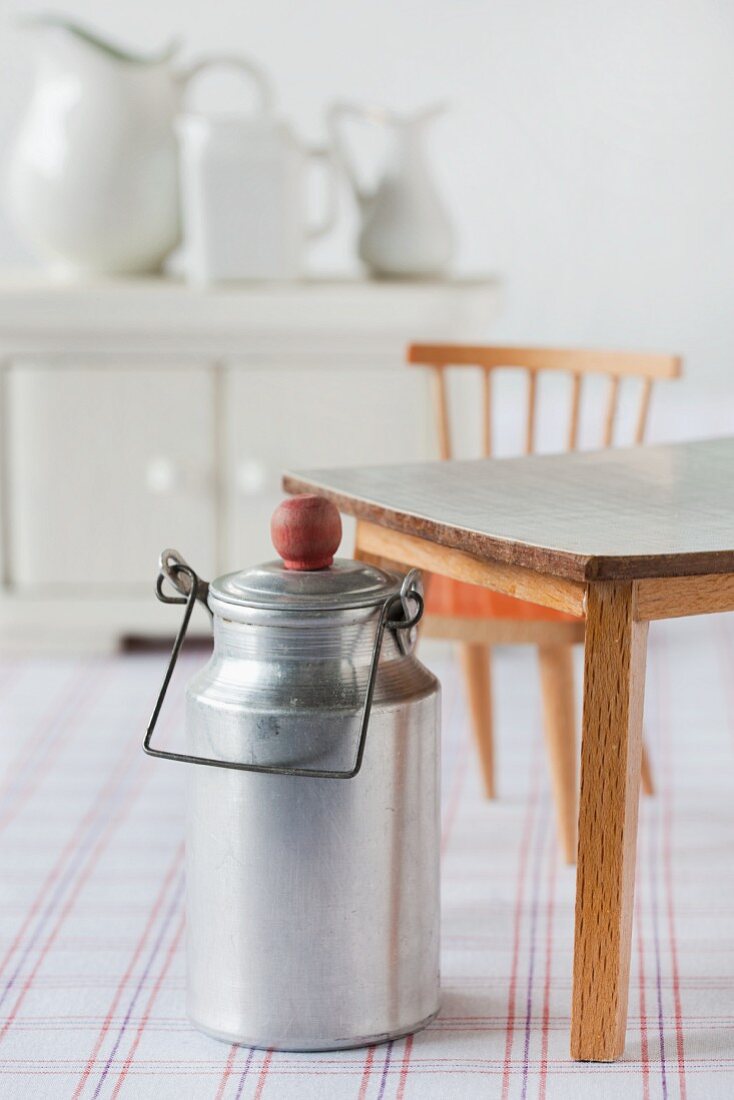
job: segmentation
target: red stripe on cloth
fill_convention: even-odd
[[[234,1062],[239,1048],[238,1045],[233,1043],[231,1047],[227,1061],[225,1065],[216,1095],[214,1100],[222,1100],[229,1079],[233,1070]]]
[[[264,1058],[257,1084],[256,1091],[253,1100],[261,1100],[273,1056],[273,1050],[268,1050]]]
[[[184,846],[182,842],[178,848],[149,914],[148,919],[139,938],[134,951],[123,975],[120,980],[90,1056],[71,1099],[77,1100],[83,1090],[96,1061],[100,1049],[108,1032],[123,992],[129,982],[162,907],[171,885],[182,862]]]
[[[125,1079],[132,1065],[143,1034],[150,1017],[153,1006],[161,989],[162,983],[170,967],[173,958],[181,942],[185,925],[185,913],[182,913],[177,929],[170,943],[160,971],[150,994],[127,1056],[118,1076],[111,1100],[115,1100],[119,1095]]]
[[[368,1049],[363,1069],[358,1096],[358,1100],[365,1100],[365,1098],[374,1061],[375,1051],[375,1047],[371,1045]]]
[[[557,843],[550,844],[547,889],[547,903],[545,949],[545,972],[542,1017],[541,1051],[538,1092],[538,1100],[545,1100],[548,1069],[548,1054],[550,1011],[550,996],[553,954],[553,926],[559,852]]]
[[[643,1089],[643,1100],[650,1100],[650,1075],[648,1029],[648,1024],[646,1011],[645,960],[642,899],[643,875],[638,873],[636,882],[635,897],[635,921],[637,936],[638,975],[638,986],[640,1022],[641,1065]],[[638,845],[642,856],[642,845]]]
[[[364,1060],[364,1067],[362,1071],[362,1078],[360,1082],[360,1090],[357,1100],[363,1100],[366,1095],[366,1091],[370,1082],[370,1077],[374,1063],[374,1046],[369,1047]]]
[[[674,893],[672,867],[673,795],[673,750],[671,742],[670,683],[667,675],[669,663],[661,658],[666,656],[665,641],[661,638],[657,644],[662,647],[661,657],[655,664],[658,674],[658,707],[660,712],[661,742],[664,749],[664,767],[665,779],[662,792],[662,824],[663,828],[662,857],[666,896],[666,910],[671,961],[675,1023],[677,1063],[679,1082],[680,1100],[686,1100],[687,1094],[681,994],[674,907]]]
[[[415,1036],[411,1035],[406,1038],[404,1051],[399,1074],[399,1079],[396,1094],[396,1100],[403,1100],[408,1076],[410,1060]]]
[[[512,1049],[514,1038],[516,1013],[515,1006],[518,976],[525,880],[538,800],[540,782],[536,748],[534,752],[531,765],[532,769],[531,791],[529,795],[519,855],[516,897],[513,925],[513,946],[505,1032],[506,1036],[503,1065],[502,1088],[502,1100],[507,1100],[509,1093]]]

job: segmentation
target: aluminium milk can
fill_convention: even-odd
[[[368,1045],[411,1033],[429,1022],[438,1010],[439,896],[439,685],[413,654],[415,627],[424,608],[416,572],[404,578],[362,562],[332,558],[342,533],[338,511],[321,497],[303,496],[284,502],[273,517],[273,542],[285,559],[204,583],[174,550],[163,552],[157,586],[160,600],[185,604],[184,617],[145,740],[148,753],[189,763],[187,826],[187,1010],[194,1025],[216,1038],[259,1047],[307,1051]],[[214,655],[187,687],[186,754],[151,748],[151,737],[195,601],[205,602],[213,619]],[[180,596],[165,594],[167,580]]]

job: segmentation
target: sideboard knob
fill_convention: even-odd
[[[268,473],[267,466],[262,461],[255,459],[244,459],[238,465],[236,475],[236,481],[239,492],[244,496],[259,496],[265,491],[268,481]]]
[[[163,495],[171,493],[180,487],[181,477],[176,464],[170,458],[159,456],[149,460],[145,474],[146,487],[150,493],[156,495]]]

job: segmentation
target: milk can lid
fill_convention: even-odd
[[[271,534],[274,545],[282,560],[268,562],[250,569],[228,574],[213,581],[209,587],[209,602],[211,609],[225,615],[237,606],[284,611],[292,610],[319,611],[358,608],[381,604],[391,595],[399,592],[402,578],[367,563],[333,557],[341,539],[341,520],[338,511],[330,501],[315,495],[306,494],[284,501],[276,510],[271,521]]]

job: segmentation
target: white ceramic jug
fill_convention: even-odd
[[[336,212],[336,182],[333,157],[328,149],[307,149],[286,121],[273,114],[272,98],[260,84],[258,101],[250,112],[215,114],[189,110],[176,120],[180,144],[185,270],[190,282],[200,285],[229,280],[258,279],[296,279],[302,275],[306,241],[325,234],[334,223]],[[326,166],[324,212],[318,224],[309,224],[306,215],[306,166],[316,158]]]
[[[10,211],[21,233],[57,273],[75,275],[148,273],[157,270],[179,239],[178,165],[174,121],[186,81],[211,61],[203,61],[187,70],[173,68],[173,48],[155,57],[137,57],[112,46],[76,24],[51,17],[35,17],[24,22],[36,47],[36,84],[10,158],[8,188]]]
[[[445,108],[433,106],[407,118],[385,110],[338,103],[332,106],[328,116],[333,142],[357,200],[361,215],[361,227],[358,244],[359,256],[373,274],[380,277],[429,278],[443,274],[450,262],[454,249],[454,235],[447,211],[429,175],[423,148],[424,128]],[[384,172],[377,186],[370,191],[363,186],[354,167],[352,156],[344,140],[343,125],[349,118],[383,126],[390,139]]]

